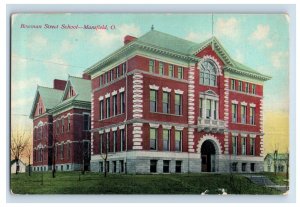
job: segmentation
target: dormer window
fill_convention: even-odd
[[[216,86],[217,84],[217,68],[215,64],[215,63],[210,60],[207,60],[202,63],[201,62],[200,75],[200,84],[206,85],[209,86]]]

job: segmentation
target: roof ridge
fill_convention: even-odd
[[[50,89],[58,91],[63,91],[61,90],[57,89],[46,86],[44,86],[38,85],[38,88],[43,88]]]

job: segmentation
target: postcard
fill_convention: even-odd
[[[14,194],[189,194],[198,195],[215,194],[224,195],[235,194],[278,195],[287,194],[289,188],[289,17],[285,14],[225,14],[211,13],[205,14],[155,13],[151,14],[115,13],[79,13],[18,13],[11,16],[11,132],[10,158],[11,170],[10,190]]]

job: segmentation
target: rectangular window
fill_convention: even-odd
[[[249,93],[249,83],[245,83],[245,92],[248,93]]]
[[[68,115],[68,131],[70,131],[70,115]]]
[[[120,74],[119,73],[119,66],[117,66],[115,70],[116,70],[116,78],[119,78]]]
[[[241,139],[241,143],[242,155],[246,155],[246,137],[242,137]]]
[[[71,155],[71,149],[69,141],[67,144],[67,159],[70,159]]]
[[[242,163],[242,171],[245,172],[246,170],[246,166],[247,164],[246,163]]]
[[[183,67],[178,67],[178,77],[179,79],[183,79]]]
[[[164,75],[164,63],[163,62],[159,62],[159,73],[160,75]]]
[[[177,173],[181,173],[181,171],[182,161],[178,161],[177,159],[175,166],[175,172]]]
[[[112,151],[110,141],[110,132],[107,132],[106,135],[106,149],[109,153],[110,152]]]
[[[237,155],[237,136],[233,136],[232,139],[232,153],[233,155]]]
[[[120,168],[120,172],[123,173],[124,171],[124,161],[122,160],[119,161]]]
[[[156,173],[157,171],[157,160],[150,160],[150,173]]]
[[[250,155],[255,155],[255,138],[251,138],[250,141]]]
[[[175,94],[175,114],[178,115],[182,115],[182,95],[180,94]]]
[[[170,65],[169,63],[169,77],[174,77],[174,65]]]
[[[58,145],[55,145],[55,158],[58,159]]]
[[[165,151],[169,151],[170,149],[170,130],[166,129],[163,129],[163,150]]]
[[[99,172],[104,172],[103,167],[103,162],[99,162]]]
[[[103,144],[102,146],[103,142],[103,134],[100,134],[99,137],[99,154],[102,154],[102,148]]]
[[[176,130],[175,133],[175,151],[181,152],[182,150],[182,131],[180,131]]]
[[[110,72],[110,81],[114,80],[114,69],[111,69]]]
[[[149,60],[149,72],[151,73],[155,73],[155,65],[154,60]]]
[[[64,133],[64,124],[65,126],[64,122],[64,118],[62,118],[62,133]]]
[[[126,149],[126,144],[125,133],[125,129],[121,129],[120,132],[120,137],[121,141],[120,139],[121,149],[120,147],[121,151],[125,151]]]
[[[126,62],[122,64],[122,74],[125,75],[126,73],[127,68],[126,67]]]
[[[59,122],[60,121],[56,120],[56,134],[59,134]],[[39,136],[38,138],[40,138],[40,133]]]
[[[218,119],[217,114],[218,106],[217,105],[217,101],[212,101],[213,105],[213,119],[216,120]]]
[[[61,155],[61,159],[63,159],[64,153],[64,144],[61,144],[60,149]]]
[[[125,94],[126,93],[122,92],[120,94],[120,110],[121,112],[119,113],[125,113]]]
[[[250,123],[251,125],[255,125],[255,107],[250,107]]]
[[[255,163],[251,163],[250,168],[251,172],[254,172],[255,170]]]
[[[206,119],[210,119],[211,117],[211,105],[212,101],[210,99],[206,99]]]
[[[113,73],[111,69],[109,72],[109,81],[112,81]]]
[[[105,75],[105,83],[107,84],[109,81],[108,76],[108,72],[106,72]]]
[[[100,120],[104,119],[104,110],[103,101],[102,99],[99,103],[99,112],[100,118],[99,116]]]
[[[237,123],[237,104],[232,104],[232,121],[233,123]]]
[[[231,79],[231,90],[235,90],[235,80],[233,79]]]
[[[163,113],[169,113],[170,109],[170,93],[166,92],[163,92]]]
[[[168,160],[163,160],[163,173],[169,173],[169,169],[170,161]]]
[[[256,94],[256,85],[252,84],[252,94]]]
[[[101,75],[100,77],[99,86],[103,86],[104,84],[104,80],[103,82],[104,78],[104,75]]]
[[[117,114],[117,95],[114,95],[113,98],[113,115],[116,116]]]
[[[204,85],[210,85],[210,74],[209,73],[205,73],[204,76]]]
[[[241,122],[242,124],[246,124],[246,119],[247,107],[243,105],[241,107]]]
[[[85,114],[83,115],[84,123],[84,130],[90,130],[90,115],[89,114]]]
[[[106,98],[106,118],[109,118],[110,116],[110,97]]]
[[[150,111],[153,112],[157,112],[157,91],[155,90],[150,90]]]
[[[242,81],[238,81],[238,90],[241,91],[242,91]]]
[[[113,161],[113,173],[116,173],[116,161]]]
[[[150,150],[156,150],[157,148],[157,129],[155,128],[150,128]]]
[[[204,73],[202,72],[200,72],[200,84],[204,84]]]
[[[113,134],[113,151],[114,153],[117,152],[117,144],[118,146],[117,139],[117,131],[114,131]]]
[[[216,82],[216,75],[211,74],[210,77],[210,85],[212,86],[216,86],[217,85]]]
[[[232,171],[235,172],[237,171],[237,162],[233,162],[232,165]]]

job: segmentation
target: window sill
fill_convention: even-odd
[[[120,116],[125,114],[125,112],[117,115],[116,115],[106,118],[102,119],[98,119],[98,121],[103,121],[113,118]]]
[[[236,122],[231,122],[231,124],[245,125],[248,126],[257,126],[254,124],[247,124]]]
[[[181,117],[184,115],[180,115],[168,113],[156,112],[150,112],[150,113],[164,115],[169,115],[174,116]]]

